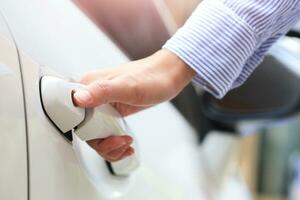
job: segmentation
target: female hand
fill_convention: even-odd
[[[109,103],[115,107],[122,116],[127,116],[173,98],[188,84],[195,75],[195,72],[177,56],[167,50],[161,50],[156,53],[144,59],[127,63],[115,68],[102,70],[93,71],[86,74],[81,78],[81,83],[87,85],[86,90],[76,91],[74,95],[74,101],[77,106],[87,108]],[[114,136],[104,139],[93,140],[88,142],[103,158],[109,161],[116,161],[124,158],[134,153],[134,149],[130,145],[133,139],[129,136]]]

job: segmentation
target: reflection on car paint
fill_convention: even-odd
[[[0,76],[11,75],[13,74],[13,71],[8,67],[4,64],[2,63],[0,63]]]

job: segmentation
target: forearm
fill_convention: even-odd
[[[231,88],[237,85],[236,81],[243,80],[249,76],[256,66],[262,59],[267,50],[276,40],[268,40],[276,35],[282,35],[293,25],[300,15],[299,1],[285,0],[270,1],[266,0],[257,1],[245,0],[204,0],[199,6],[187,22],[166,44],[164,48],[170,50],[179,57],[192,68],[197,74],[194,79],[194,81],[219,98],[223,97]]]

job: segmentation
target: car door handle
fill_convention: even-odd
[[[81,140],[85,141],[104,138],[114,135],[125,135],[129,133],[129,129],[124,120],[116,110],[111,106],[107,104],[94,108],[90,108],[86,109],[77,107],[74,105],[72,96],[75,90],[84,89],[83,85],[66,81],[62,79],[50,76],[43,76],[40,82],[41,101],[43,106],[44,111],[53,124],[64,134],[72,130]],[[138,167],[139,163],[136,153],[135,154],[124,159],[110,164],[111,169],[115,175],[128,176]]]

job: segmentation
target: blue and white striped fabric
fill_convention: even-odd
[[[177,31],[175,35],[162,47],[170,50],[178,56],[197,72],[194,82],[198,83],[206,90],[212,93],[215,97],[222,98],[229,90],[239,86],[246,80],[256,67],[260,63],[271,46],[275,42],[291,28],[300,18],[300,0],[204,0],[197,8],[183,27]]]

